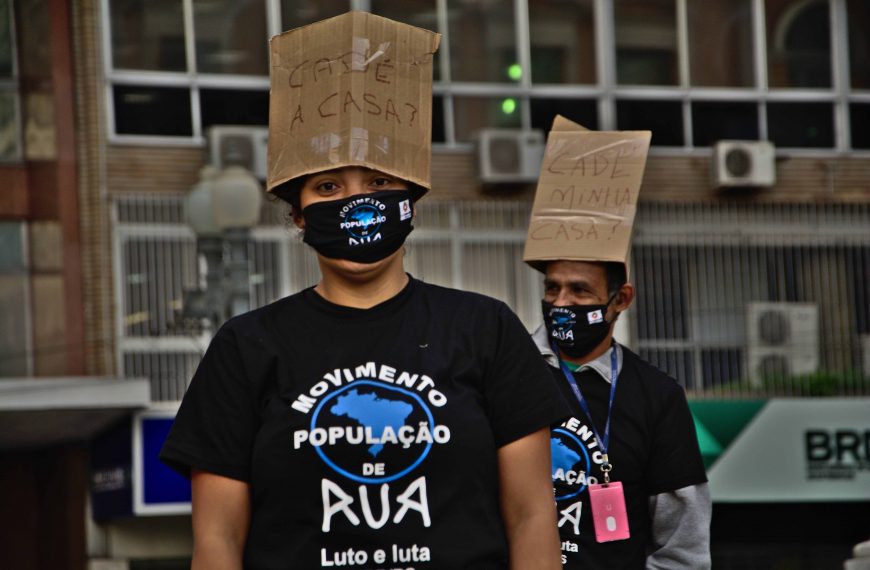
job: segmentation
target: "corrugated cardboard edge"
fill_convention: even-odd
[[[270,38],[270,55],[275,53],[274,43],[277,39],[292,33],[296,33],[305,28],[316,26],[327,25],[334,20],[352,15],[361,15],[366,19],[381,20],[392,25],[399,24],[408,28],[416,30],[423,34],[430,36],[430,50],[425,54],[434,60],[434,55],[440,46],[441,34],[427,29],[396,21],[363,11],[351,11],[333,17],[285,31]],[[346,160],[333,168],[356,166],[378,170],[405,180],[421,187],[426,191],[431,190],[431,173],[425,178],[380,164],[364,160]],[[271,192],[276,188],[294,179],[328,170],[318,166],[299,170],[294,176],[285,176],[274,179],[269,178],[270,169],[267,170],[267,192]],[[427,118],[428,124],[428,131],[431,139],[432,121],[431,112]],[[431,141],[426,149],[419,149],[430,153],[429,161],[431,169]],[[272,86],[270,80],[270,101],[272,96]],[[274,57],[271,65],[274,65]]]
[[[586,255],[582,254],[574,255],[569,258],[559,254],[549,255],[540,252],[530,257],[528,250],[528,235],[524,250],[523,261],[539,272],[544,273],[549,262],[562,260],[611,263],[620,263],[625,266],[627,276],[629,271],[631,247],[634,233],[634,223],[636,219],[636,203],[633,207],[631,233],[623,254],[615,255]],[[641,183],[637,190],[639,196],[646,164],[648,157],[649,144],[651,140],[652,131],[593,131],[558,114],[554,119],[550,132],[574,132],[582,134],[584,132],[616,133],[621,132],[634,136],[640,135],[647,138],[647,145],[643,165],[639,172],[639,176]],[[529,228],[536,214],[533,206],[529,221]],[[545,156],[551,150],[552,138],[549,139]],[[535,196],[541,189],[540,184]]]

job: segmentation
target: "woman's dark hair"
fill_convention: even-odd
[[[274,188],[272,192],[275,196],[288,203],[291,207],[290,216],[294,218],[301,215],[301,200],[300,196],[302,188],[306,179],[305,175],[290,180]]]

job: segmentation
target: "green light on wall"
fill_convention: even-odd
[[[501,107],[503,113],[509,115],[515,112],[517,107],[517,103],[515,99],[511,98],[507,98],[502,101]]]
[[[510,79],[516,81],[520,81],[522,77],[523,73],[522,67],[518,64],[512,64],[507,68],[507,73]]]

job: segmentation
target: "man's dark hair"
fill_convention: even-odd
[[[618,262],[605,262],[603,263],[606,275],[608,295],[612,296],[618,292],[622,285],[627,282],[627,278],[626,265]]]

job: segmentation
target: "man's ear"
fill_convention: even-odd
[[[629,308],[635,299],[636,291],[632,283],[625,282],[620,288],[614,300],[613,308],[619,312],[623,312]]]

